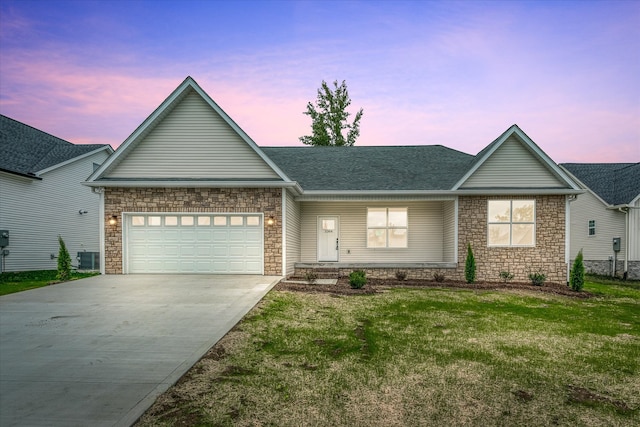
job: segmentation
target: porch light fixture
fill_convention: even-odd
[[[112,215],[109,220],[109,224],[111,225],[115,225],[117,222],[117,215]]]
[[[271,217],[268,217],[267,221],[267,225],[269,226],[273,226],[275,222],[275,220],[273,216],[269,216]]]

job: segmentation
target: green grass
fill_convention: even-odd
[[[39,270],[41,271],[11,272],[0,273],[0,295],[4,295],[41,287],[58,282],[56,278],[57,270]],[[74,280],[99,274],[95,272],[72,272],[70,280]]]
[[[141,420],[140,425],[265,425],[292,426],[307,425],[330,426],[552,425],[619,426],[640,424],[640,289],[627,283],[605,284],[588,279],[584,289],[597,295],[591,299],[578,299],[521,291],[474,291],[439,289],[397,289],[382,294],[346,297],[273,291],[171,389],[160,398]]]

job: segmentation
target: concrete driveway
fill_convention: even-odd
[[[153,403],[157,396],[178,380],[202,355],[231,329],[278,281],[278,277],[259,276],[163,275],[129,275],[125,276],[99,276],[0,297],[0,426],[129,426]]]

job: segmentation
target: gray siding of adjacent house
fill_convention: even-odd
[[[286,238],[286,256],[285,275],[289,275],[294,273],[294,264],[300,260],[301,241],[300,237],[301,215],[300,203],[295,201],[293,195],[288,191],[284,190],[286,193],[286,230],[285,234]]]
[[[625,214],[616,210],[606,209],[606,205],[590,192],[588,191],[578,196],[577,200],[570,203],[570,258],[574,259],[579,250],[583,249],[583,256],[585,260],[594,260],[605,261],[614,255],[612,247],[612,239],[617,236],[625,240]],[[594,236],[588,236],[588,220],[596,220],[596,232]],[[625,246],[623,242],[622,249],[618,254],[618,260],[624,259]]]
[[[519,140],[516,136],[511,136],[467,179],[461,187],[466,189],[475,188],[511,187],[516,188],[562,188],[566,186],[554,176]]]
[[[92,192],[91,188],[81,185],[93,171],[93,163],[101,164],[108,156],[105,150],[42,174],[42,180],[34,180],[0,172],[0,229],[9,230],[10,237],[8,249],[10,253],[5,259],[5,271],[50,270],[57,268],[57,260],[50,257],[58,254],[58,235],[62,236],[72,258],[72,264],[77,265],[76,254],[81,251],[99,252],[99,195]],[[80,209],[87,210],[87,214],[79,214]]]
[[[445,233],[448,239],[452,239],[451,219],[444,220],[445,211],[453,214],[452,202],[431,201],[413,202],[403,202],[395,201],[382,202],[302,202],[301,243],[301,251],[300,262],[307,263],[317,262],[317,225],[319,216],[338,216],[340,223],[340,238],[339,263],[374,263],[447,262],[453,255],[445,256]],[[367,207],[408,207],[408,248],[367,248]],[[446,247],[449,252],[453,243],[448,243]]]
[[[112,178],[236,178],[247,179],[278,178],[278,176],[262,158],[240,137],[230,125],[226,122],[194,91],[190,91],[168,115],[140,141],[130,153],[105,176]]]

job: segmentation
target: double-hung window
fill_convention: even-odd
[[[488,246],[535,246],[535,200],[488,200]]]
[[[596,221],[594,220],[589,220],[588,223],[588,236],[595,236],[596,232]]]
[[[367,215],[367,248],[407,248],[408,217],[407,212],[407,208],[397,208],[368,208]]]

